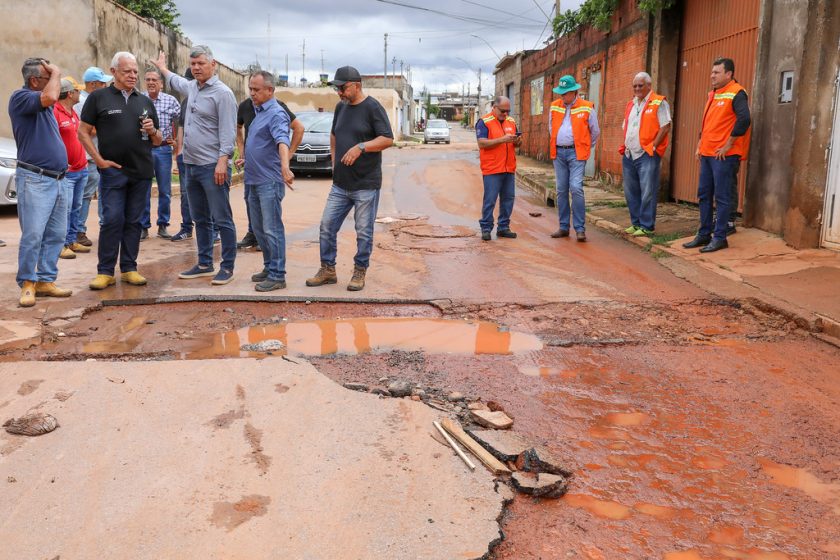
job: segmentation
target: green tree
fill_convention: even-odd
[[[176,32],[181,32],[180,24],[177,21],[180,14],[175,4],[174,0],[115,0],[121,5],[132,11],[141,17],[155,20]]]

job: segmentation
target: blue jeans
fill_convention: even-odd
[[[377,214],[380,189],[368,189],[351,191],[343,189],[333,184],[330,191],[323,213],[320,226],[320,261],[330,266],[335,266],[337,254],[337,234],[350,210],[354,208],[354,217],[357,240],[357,250],[354,260],[357,267],[368,268],[373,246],[374,223]]]
[[[55,282],[58,273],[57,264],[59,255],[63,247],[67,231],[67,191],[63,180],[49,178],[18,167],[15,176],[15,181],[18,199],[17,209],[21,232],[16,280],[19,286],[25,281],[42,282]]]
[[[171,198],[172,151],[172,147],[167,145],[163,145],[152,149],[153,160],[155,176],[158,187],[158,217],[156,222],[158,226],[168,226],[170,218]],[[151,228],[151,184],[150,184],[145,206],[143,220],[143,228],[147,229]]]
[[[497,231],[503,231],[510,228],[510,219],[514,205],[515,193],[515,173],[498,173],[483,176],[484,196],[483,194],[482,216],[479,222],[481,232],[490,232],[493,228],[493,215],[497,198],[499,201],[499,209]]]
[[[183,160],[183,154],[179,154],[176,159],[176,163],[179,171],[179,176],[180,204],[182,218],[181,227],[181,231],[192,232],[193,227],[193,223],[191,215],[188,195],[187,190],[187,182],[186,167]]]
[[[252,221],[251,217],[250,208],[251,200],[250,195],[250,191],[251,185],[245,183],[244,188],[244,197],[246,205],[246,214],[248,218],[248,233],[254,233],[254,229],[252,225]]]
[[[658,198],[661,157],[655,153],[651,156],[644,152],[639,158],[632,160],[628,150],[622,159],[624,192],[631,220],[633,226],[653,231],[655,227],[657,202]]]
[[[64,182],[66,190],[67,208],[68,217],[65,245],[70,245],[76,242],[76,237],[79,230],[78,225],[84,191],[86,186],[88,173],[86,168],[79,171],[67,173]]]
[[[586,160],[577,160],[576,151],[572,148],[561,148],[557,147],[557,157],[553,160],[556,178],[556,205],[558,210],[559,228],[568,231],[570,222],[570,215],[569,194],[571,190],[571,213],[575,231],[580,232],[585,231],[585,201],[583,187],[583,179]]]
[[[191,215],[195,224],[199,266],[204,268],[213,266],[214,225],[220,230],[221,244],[222,269],[233,271],[236,255],[236,234],[229,197],[231,170],[227,169],[227,179],[223,185],[217,185],[214,181],[215,164],[200,165],[186,164],[187,180],[186,179]]]
[[[723,161],[711,156],[701,156],[698,192],[700,215],[700,227],[698,231],[698,236],[707,237],[711,235],[717,240],[726,240],[727,222],[730,216],[732,189],[732,183],[735,181],[740,164],[740,156],[728,156]],[[713,200],[715,207],[713,211]]]
[[[87,178],[83,193],[82,204],[79,212],[79,216],[77,224],[78,228],[78,232],[86,233],[87,229],[86,223],[88,218],[90,205],[94,195],[98,192],[99,176],[99,172],[94,162],[89,161],[87,165]],[[100,227],[102,222],[101,204],[98,204],[98,212]]]
[[[139,179],[130,177],[118,169],[112,168],[100,169],[100,204],[103,214],[103,223],[100,230],[97,273],[112,276],[119,256],[120,272],[125,273],[137,270],[137,260],[139,249],[145,197],[152,179]]]
[[[285,186],[283,182],[245,185],[249,196],[249,215],[250,221],[253,225],[253,232],[262,250],[265,270],[268,270],[268,279],[275,281],[284,281],[286,272],[285,235],[281,204],[285,194]]]

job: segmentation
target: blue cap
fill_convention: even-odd
[[[106,75],[102,69],[98,67],[89,67],[84,73],[82,79],[84,83],[97,81],[106,83],[112,80],[114,76]]]

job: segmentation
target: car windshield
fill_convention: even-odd
[[[306,132],[325,133],[330,133],[332,123],[333,113],[329,112],[301,112],[296,115],[298,121],[300,121],[304,126]]]
[[[448,128],[448,123],[444,120],[430,120],[427,126],[427,128]]]

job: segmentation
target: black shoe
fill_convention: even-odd
[[[148,239],[148,228],[143,228],[141,232],[140,240],[142,241]]]
[[[586,236],[585,231],[577,231],[576,234],[576,238],[578,242],[584,242],[587,240]]]
[[[237,249],[244,249],[254,247],[256,247],[258,244],[257,240],[255,236],[252,232],[248,232],[241,241],[237,243]]]
[[[561,238],[568,237],[569,235],[569,231],[564,229],[558,229],[557,231],[551,234],[552,239],[553,238]]]
[[[170,241],[174,242],[178,242],[193,238],[192,230],[181,230],[170,238]]]
[[[691,249],[700,247],[704,247],[711,242],[711,237],[698,235],[691,241],[683,244],[683,247],[687,249]]]
[[[157,236],[164,239],[171,239],[172,235],[168,233],[166,225],[159,225],[158,228]]]
[[[286,282],[281,280],[271,280],[267,279],[255,285],[255,290],[259,292],[265,292],[282,289],[286,289]]]
[[[726,239],[713,239],[706,246],[700,249],[700,253],[705,253],[714,252],[723,249],[728,248],[728,243]]]
[[[267,269],[263,269],[261,272],[253,274],[251,277],[251,281],[254,282],[261,282],[267,279],[268,277],[268,273]]]
[[[497,238],[509,238],[513,239],[517,238],[517,234],[509,229],[506,229],[502,230],[497,230]]]
[[[491,233],[488,231],[482,231],[481,236],[482,240],[485,241],[490,241],[491,239]]]
[[[727,237],[736,233],[737,233],[737,230],[734,222],[728,222],[726,233]]]

